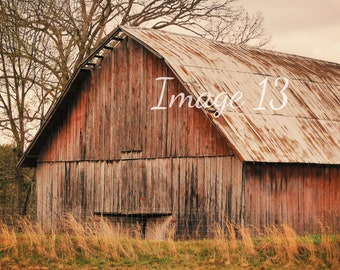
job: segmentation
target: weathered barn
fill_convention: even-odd
[[[79,218],[98,215],[106,216],[118,221],[142,221],[146,234],[151,224],[171,223],[176,229],[177,235],[197,233],[209,236],[216,223],[230,222],[261,227],[266,225],[286,223],[301,233],[315,231],[319,222],[339,228],[340,180],[340,65],[312,59],[270,51],[225,44],[211,40],[159,31],[127,27],[120,27],[111,34],[75,72],[57,103],[50,111],[44,124],[20,160],[19,165],[37,167],[37,218],[45,228],[50,228],[60,216],[70,213]]]

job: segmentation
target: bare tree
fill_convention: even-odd
[[[32,183],[33,175],[32,171],[25,169],[15,169],[15,158],[22,153],[25,144],[35,132],[43,118],[45,111],[45,105],[47,98],[49,92],[53,92],[56,85],[55,79],[50,80],[50,72],[45,65],[36,60],[40,58],[41,51],[45,42],[44,38],[41,34],[19,24],[15,17],[10,16],[9,9],[4,10],[3,2],[0,2],[0,40],[1,44],[0,53],[0,130],[2,134],[11,138],[13,145],[10,151],[6,151],[7,157],[11,162],[7,164],[8,168],[0,168],[2,172],[11,171],[12,177],[6,174],[8,184],[4,185],[0,185],[7,190],[4,190],[6,197],[11,199],[15,203],[11,213],[23,214],[27,213],[29,198],[32,188]],[[9,187],[16,187],[15,189],[7,188]],[[4,156],[3,161],[7,161]],[[4,182],[4,177],[0,181]],[[7,149],[5,146],[1,149]]]
[[[15,18],[4,12],[2,3],[1,2],[0,25],[0,43],[1,41],[0,56],[0,130],[6,135],[10,136],[19,151],[19,153],[23,151],[24,145],[30,138],[41,122],[45,113],[45,105],[49,95],[54,92],[55,87],[58,83],[51,75],[50,69],[47,68],[45,63],[41,63],[44,59],[41,55],[45,41],[41,33],[32,30],[21,26]]]

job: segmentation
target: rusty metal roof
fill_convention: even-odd
[[[204,110],[208,116],[218,129],[226,138],[242,161],[332,164],[340,164],[340,65],[333,63],[292,55],[270,51],[226,44],[212,40],[176,34],[157,30],[124,27],[121,29],[128,35],[164,59],[186,88],[189,93],[197,98],[205,93],[209,93],[213,100],[220,96],[219,103],[225,95],[231,96],[240,91],[243,95],[238,104],[233,103],[235,109],[229,106],[216,118],[213,110]],[[266,91],[262,103],[263,110],[255,110],[259,105],[263,91]],[[285,80],[281,77],[288,78],[288,88],[281,93]],[[286,105],[281,110],[277,110],[284,102],[284,94],[287,98]],[[268,85],[263,89],[265,78]],[[278,81],[275,87],[275,80],[280,77]]]
[[[93,65],[97,55],[127,35],[135,40],[163,59],[181,82],[189,93],[197,99],[206,93],[210,94],[211,100],[228,96],[229,98],[239,92],[243,95],[238,103],[232,103],[239,108],[226,107],[219,116],[215,117],[216,112],[212,108],[203,110],[215,126],[228,141],[241,160],[253,162],[269,162],[330,164],[340,164],[340,64],[332,63],[304,57],[265,50],[227,44],[212,40],[171,33],[159,30],[145,29],[122,26],[114,30],[102,43],[83,63],[76,71],[56,104],[50,111],[45,122],[20,160],[17,166],[35,166],[40,147],[57,119],[56,115],[63,110],[64,101],[70,99],[71,90],[86,74],[86,70]],[[289,83],[287,89],[280,93],[283,87],[284,79],[280,79],[276,87],[274,83],[277,78],[287,78]],[[270,107],[278,108],[284,101],[284,95],[287,95],[287,103],[281,110],[274,110]],[[264,91],[262,106],[266,110],[255,110],[259,105]],[[264,90],[264,80],[268,83]]]

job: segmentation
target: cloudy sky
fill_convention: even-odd
[[[340,0],[328,0],[324,1],[314,0],[244,0],[239,0],[239,4],[243,5],[245,9],[251,13],[259,11],[263,13],[265,21],[264,22],[266,30],[272,36],[270,49],[324,60],[334,62],[340,63]]]

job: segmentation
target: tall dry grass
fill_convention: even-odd
[[[318,268],[329,268],[340,269],[340,235],[331,231],[326,227],[322,227],[322,233],[318,235],[298,235],[292,228],[287,225],[273,226],[264,228],[260,230],[252,227],[248,228],[243,228],[238,225],[227,223],[222,227],[217,225],[215,229],[215,242],[222,259],[227,266],[238,265],[244,267],[249,267],[270,268],[277,267],[298,269],[307,267]]]
[[[37,225],[24,219],[19,220],[19,228],[13,228],[0,223],[0,267],[5,269],[12,265],[18,265],[22,268],[37,265],[42,266],[47,265],[58,269],[67,266],[74,268],[85,263],[91,266],[102,264],[105,269],[112,266],[137,265],[141,269],[151,268],[152,264],[156,268],[172,268],[176,269],[200,267],[204,269],[216,267],[225,267],[229,269],[248,268],[331,268],[338,269],[340,265],[340,236],[331,232],[327,227],[323,228],[322,234],[316,235],[299,236],[288,225],[274,226],[259,230],[255,228],[243,228],[239,226],[227,223],[222,226],[216,226],[214,239],[208,239],[184,241],[174,241],[170,239],[163,241],[157,241],[143,240],[140,233],[140,228],[136,227],[133,234],[125,228],[111,223],[104,219],[99,218],[80,223],[71,216],[67,216],[62,221],[62,229],[57,232],[53,231],[46,233]]]

